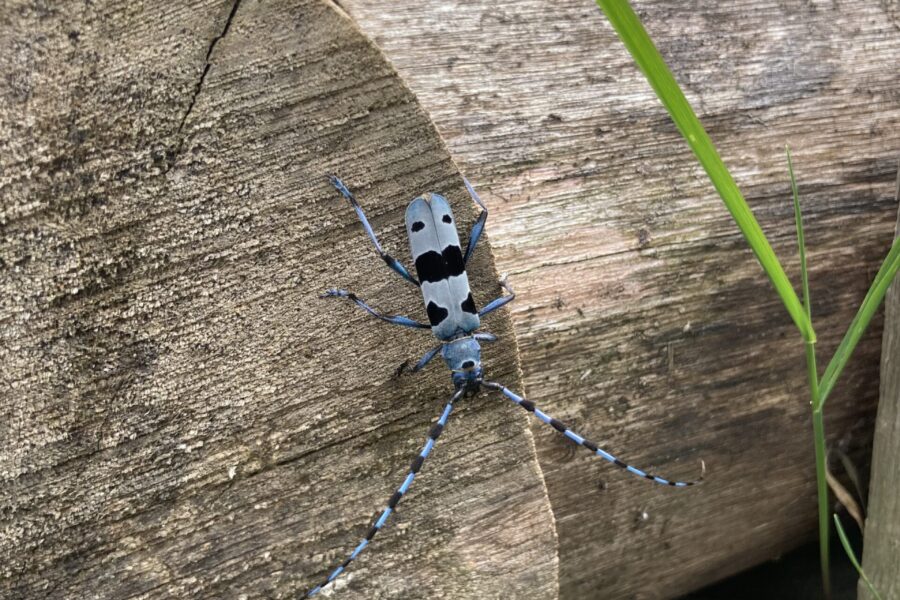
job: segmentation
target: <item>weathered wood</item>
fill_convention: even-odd
[[[875,425],[863,560],[863,568],[867,576],[884,599],[900,597],[900,492],[900,400],[900,280],[895,279],[885,298],[885,311],[881,363],[880,397]],[[865,585],[861,580],[859,586],[859,600],[875,600]],[[895,235],[900,236],[900,211],[898,214]],[[897,175],[897,197],[900,198],[900,171]]]
[[[7,598],[296,598],[350,552],[403,476],[451,390],[448,373],[438,365],[420,376],[393,378],[398,365],[430,348],[428,334],[392,329],[348,304],[317,299],[326,287],[347,286],[385,309],[423,316],[420,295],[381,264],[349,207],[325,181],[324,172],[338,170],[357,191],[388,250],[406,258],[403,208],[414,194],[439,189],[450,197],[460,222],[471,225],[475,213],[454,165],[426,115],[378,51],[335,6],[319,0],[253,2],[210,0],[189,2],[7,3],[0,15],[0,290],[0,596]],[[555,531],[525,414],[498,399],[461,402],[438,446],[390,525],[341,582],[343,598],[553,598],[557,596]],[[509,319],[500,315],[486,324],[505,340],[485,350],[488,369],[519,386]],[[470,277],[481,303],[500,290],[486,245],[476,255]]]
[[[815,494],[811,429],[801,340],[714,191],[630,57],[591,1],[463,0],[445,2],[341,0],[364,30],[377,41],[430,113],[463,171],[481,190],[493,213],[488,223],[500,271],[508,271],[519,298],[512,309],[529,397],[631,460],[669,475],[691,477],[703,458],[710,468],[705,486],[685,491],[654,487],[599,463],[538,424],[535,431],[560,535],[560,585],[563,598],[652,598],[676,596],[779,554],[815,536]],[[892,182],[900,135],[900,42],[897,13],[886,4],[856,0],[838,3],[746,1],[634,2],[796,282],[798,270],[784,144],[793,146],[807,223],[815,320],[821,361],[831,356],[888,247],[896,209]],[[827,406],[827,431],[865,464],[876,403],[880,320],[875,320]]]

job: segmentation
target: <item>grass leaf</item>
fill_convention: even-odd
[[[864,572],[857,559],[852,549],[840,522],[838,515],[834,513],[833,517],[837,532],[842,545],[850,561],[869,590],[876,600],[883,600]]]
[[[808,276],[808,270],[806,254],[805,239],[802,216],[799,199],[799,192],[793,168],[790,149],[786,146],[785,148],[791,185],[793,203],[794,209],[800,260],[802,292],[802,296],[807,318],[811,322],[811,305]]]
[[[629,4],[626,0],[596,0],[661,101],[707,174],[775,288],[791,317],[806,341],[815,340],[815,333],[802,305],[767,239],[708,135],[699,121],[658,51]]]
[[[845,335],[821,378],[819,394],[819,408],[823,406],[868,325],[881,303],[890,285],[900,266],[900,235],[894,241],[890,251],[881,266],[856,315],[850,325]]]
[[[806,340],[804,346],[806,358],[811,405],[814,409],[812,415],[817,487],[820,564],[824,595],[826,600],[831,598],[830,562],[829,544],[830,538],[827,457],[824,422],[824,417],[821,411],[815,409],[819,404],[819,379],[816,358],[816,340]],[[799,192],[793,168],[790,150],[785,148],[790,179],[800,259],[803,302],[807,319],[812,323],[811,314],[811,301],[809,287],[805,240],[802,215],[799,199]]]

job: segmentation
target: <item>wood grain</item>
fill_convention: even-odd
[[[900,453],[900,280],[895,279],[885,298],[885,322],[882,343],[880,397],[875,425],[870,483],[865,530],[865,542],[862,562],[863,570],[883,599],[900,597],[900,533],[900,469],[897,464]],[[861,579],[858,587],[860,600],[875,600],[873,596]],[[895,235],[900,236],[900,213],[899,211]],[[897,181],[897,197],[900,198],[900,172]]]
[[[381,54],[337,8],[321,0],[270,1],[8,3],[0,15],[0,317],[0,596],[7,598],[296,598],[348,555],[401,480],[453,387],[439,364],[419,377],[393,377],[398,365],[430,348],[429,336],[380,324],[349,304],[317,299],[328,286],[350,287],[381,308],[424,318],[420,296],[380,263],[351,209],[325,181],[324,172],[339,172],[357,192],[388,251],[407,258],[402,212],[411,197],[431,189],[448,195],[461,222],[470,225],[475,215],[456,168],[426,115]],[[557,598],[556,541],[551,512],[525,417],[497,399],[481,397],[460,403],[435,451],[390,525],[340,582],[341,598]],[[510,319],[498,314],[487,326],[506,340],[485,350],[490,370],[519,387]],[[500,292],[487,244],[478,250],[470,274],[480,303]]]
[[[562,598],[671,598],[778,555],[815,536],[815,498],[812,442],[801,339],[714,191],[630,57],[592,2],[454,0],[449,2],[342,0],[342,4],[386,53],[434,119],[456,160],[493,210],[488,223],[500,271],[506,271],[520,296],[511,311],[519,341],[527,393],[538,405],[630,460],[669,476],[693,477],[702,458],[710,469],[703,487],[684,491],[655,487],[608,467],[537,424],[535,433],[560,536],[560,581]],[[638,1],[635,6],[716,143],[790,274],[799,280],[784,144],[792,145],[804,205],[820,363],[826,363],[850,321],[890,243],[897,208],[892,185],[900,141],[900,41],[896,9],[873,2]],[[829,444],[841,444],[864,465],[870,444],[877,393],[880,320],[875,320],[828,404]]]

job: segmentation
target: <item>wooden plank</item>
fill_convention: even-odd
[[[869,495],[865,528],[865,541],[863,559],[863,569],[882,598],[892,598],[900,596],[900,571],[897,567],[900,562],[900,498],[896,492],[900,487],[900,471],[897,467],[897,458],[900,454],[900,280],[895,280],[885,297],[885,321],[882,343],[880,397],[875,425]],[[865,585],[861,580],[859,586],[859,600],[875,600]],[[900,199],[900,163],[898,163],[897,186],[896,196]],[[898,213],[895,235],[900,236],[900,211]]]
[[[537,424],[535,431],[560,535],[560,583],[562,598],[671,598],[775,556],[816,535],[812,440],[801,340],[723,206],[647,84],[594,4],[578,0],[454,0],[443,2],[341,0],[359,24],[380,45],[434,119],[463,171],[481,190],[492,211],[488,224],[501,272],[506,271],[520,296],[512,309],[529,397],[633,462],[678,478],[695,476],[701,458],[709,465],[707,484],[685,491],[654,487],[601,464]],[[784,143],[794,150],[807,224],[815,321],[821,362],[827,361],[844,332],[889,245],[897,207],[892,182],[900,138],[900,72],[892,67],[900,54],[897,13],[881,2],[725,2],[636,1],[635,5],[718,146],[794,281],[799,281]],[[875,321],[827,406],[829,442],[843,444],[862,465],[866,463],[876,405],[880,322]]]
[[[0,60],[6,77],[0,92],[0,380],[0,596],[7,598],[295,598],[345,558],[399,482],[451,392],[449,374],[437,364],[421,376],[394,378],[396,367],[434,345],[425,333],[390,329],[349,304],[317,298],[328,287],[347,286],[383,308],[424,318],[420,295],[381,264],[352,211],[323,177],[337,170],[358,193],[387,250],[407,257],[403,212],[412,195],[438,189],[451,199],[460,222],[470,226],[476,213],[448,153],[425,114],[378,50],[333,5],[319,0],[256,2],[204,1],[139,4],[112,2],[8,5],[0,18]],[[557,597],[555,531],[526,418],[507,403],[478,399],[461,401],[434,453],[383,534],[341,581],[342,598],[516,597],[541,599]],[[519,385],[509,318],[500,314],[487,325],[507,340],[486,350],[487,365],[498,376]],[[470,278],[481,304],[500,291],[487,244],[476,255]]]

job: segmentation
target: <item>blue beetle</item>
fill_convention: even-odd
[[[408,328],[429,329],[441,343],[423,355],[412,369],[414,373],[425,367],[439,352],[451,372],[454,392],[429,434],[423,449],[414,459],[407,475],[365,537],[342,564],[335,568],[323,582],[307,592],[306,597],[312,597],[337,578],[364,549],[383,526],[409,488],[446,424],[455,402],[465,395],[474,395],[483,387],[497,391],[572,441],[617,466],[645,479],[673,487],[688,487],[700,482],[705,472],[703,462],[700,477],[694,481],[673,481],[646,472],[622,461],[570,429],[503,385],[483,378],[480,342],[498,340],[493,334],[477,331],[482,317],[512,301],[516,296],[504,279],[499,283],[508,294],[491,301],[479,311],[472,296],[465,267],[472,255],[483,232],[488,213],[487,209],[466,179],[465,185],[472,199],[482,210],[471,230],[465,252],[462,252],[455,221],[448,201],[440,194],[430,193],[415,198],[407,207],[405,220],[413,260],[418,278],[412,276],[404,265],[384,251],[358,202],[343,182],[336,176],[328,175],[330,182],[351,205],[380,256],[391,269],[421,290],[429,322],[425,324],[405,316],[381,314],[353,293],[342,289],[327,290],[321,297],[347,298],[378,319]]]

